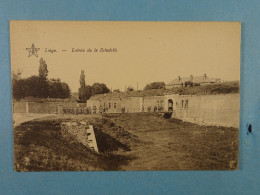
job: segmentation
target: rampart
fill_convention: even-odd
[[[167,107],[172,100],[173,104],[173,113],[172,117],[174,117],[182,120],[199,124],[212,125],[227,126],[239,128],[239,93],[229,94],[207,95],[186,95],[165,95],[166,100],[165,103]]]
[[[88,104],[78,104],[75,102],[42,102],[44,103],[36,102],[18,102],[14,103],[13,108],[14,113],[32,113],[51,114],[58,113],[58,108],[59,106],[64,114],[81,114],[104,113],[124,113],[147,112],[172,112],[172,117],[180,119],[189,122],[206,125],[214,125],[235,127],[239,128],[239,93],[231,93],[229,94],[203,95],[189,95],[167,94],[163,96],[128,97],[114,97],[112,98],[104,96],[98,99],[92,98],[86,102]],[[67,112],[65,108],[72,108],[72,112]],[[78,111],[75,107],[80,109],[83,111]]]

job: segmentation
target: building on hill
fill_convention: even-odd
[[[217,83],[222,81],[220,79],[210,78],[205,74],[202,76],[196,76],[190,75],[190,77],[182,77],[178,76],[178,78],[174,79],[174,80],[167,84],[166,85],[166,89],[169,89],[177,87],[184,87],[191,86],[195,85],[196,86],[208,84]]]

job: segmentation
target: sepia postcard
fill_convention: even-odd
[[[11,53],[14,167],[14,171],[127,171],[138,170],[142,171],[165,170],[238,170],[239,139],[240,63],[241,22],[181,22],[71,21],[10,21],[10,43]]]

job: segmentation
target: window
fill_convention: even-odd
[[[114,108],[116,108],[116,103],[114,103]]]
[[[184,108],[184,100],[181,100],[181,108]]]
[[[161,99],[160,104],[161,107],[163,105],[163,101]]]
[[[111,107],[111,105],[109,101],[109,110]]]
[[[185,100],[185,108],[188,108],[188,100]]]

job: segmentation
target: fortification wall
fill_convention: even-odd
[[[167,102],[169,97],[173,99],[174,105],[174,109],[173,116],[182,120],[199,124],[214,125],[227,126],[239,128],[239,103],[240,98],[238,93],[234,94],[220,94],[216,95],[184,96],[167,96]]]
[[[29,113],[48,114],[53,114],[58,112],[58,106],[60,105],[68,107],[76,107],[77,105],[77,103],[71,102],[42,102],[44,103],[36,102],[15,102],[13,105],[13,112],[16,113]]]
[[[26,103],[22,102],[15,102],[13,105],[13,112],[16,113],[26,113]]]
[[[100,110],[100,106],[102,109],[106,108],[106,113],[121,113],[123,108],[125,112],[131,112],[129,113],[139,112],[141,111],[142,99],[141,97],[132,97],[114,98],[110,98],[104,97],[97,100],[91,100],[91,99],[87,101],[87,106],[91,108],[92,110],[95,106],[97,110]]]
[[[159,107],[161,110],[164,110],[164,103],[165,97],[163,96],[147,96],[143,98],[144,113],[145,112],[153,112],[155,107],[158,111]]]
[[[142,102],[142,98],[140,97],[128,97],[126,98],[122,98],[121,101],[121,108],[125,108],[125,112],[130,113],[141,112],[142,110],[142,106],[141,108]]]

